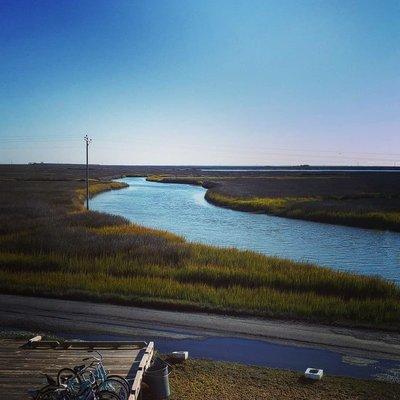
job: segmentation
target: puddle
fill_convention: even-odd
[[[342,359],[343,362],[350,365],[366,366],[373,365],[379,362],[379,361],[372,359],[368,359],[359,357],[349,356],[343,356]]]
[[[204,358],[219,361],[239,362],[243,364],[293,370],[303,372],[309,367],[324,369],[324,374],[369,379],[376,379],[400,383],[400,361],[380,359],[369,359],[327,350],[273,343],[266,341],[247,339],[223,337],[212,337],[200,340],[188,339],[177,339],[153,338],[147,340],[154,340],[158,351],[162,353],[168,353],[174,351],[189,351],[189,356],[193,358]],[[104,335],[59,335],[68,338],[78,338],[88,340],[133,340],[138,338]]]

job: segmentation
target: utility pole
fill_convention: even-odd
[[[92,139],[89,138],[87,134],[86,134],[84,138],[85,143],[86,147],[86,207],[88,211],[89,209],[89,151],[88,153],[89,144],[91,143]]]

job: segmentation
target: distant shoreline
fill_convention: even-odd
[[[244,172],[248,171],[261,172],[268,172],[272,171],[283,172],[400,172],[400,167],[395,166],[391,167],[385,166],[313,166],[199,166],[197,169],[204,172],[208,171],[217,172]]]

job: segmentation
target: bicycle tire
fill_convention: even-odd
[[[63,374],[68,374],[69,379],[73,377],[77,379],[78,379],[77,376],[76,372],[72,369],[70,368],[63,368],[59,370],[57,374],[57,384],[60,385],[65,384],[64,378],[65,379],[67,379],[67,376],[63,377]]]
[[[111,374],[109,375],[108,375],[106,379],[112,379],[119,380],[125,387],[127,392],[129,393],[130,389],[129,382],[123,377],[119,375]]]
[[[48,384],[44,386],[36,392],[33,398],[35,400],[37,400],[41,394],[48,390],[55,388],[55,386]]]
[[[116,393],[106,390],[102,390],[97,393],[97,399],[100,400],[122,400]]]
[[[57,393],[56,391],[58,387],[50,385],[48,385],[40,390],[38,394],[35,396],[35,400],[71,400],[71,397],[66,393],[65,392],[61,393]]]
[[[80,378],[76,372],[73,369],[69,368],[63,368],[61,369],[60,369],[57,375],[57,381],[58,385],[60,385],[64,384],[68,381],[69,381],[68,386],[72,394],[76,395],[79,394],[82,388],[82,383]],[[63,377],[63,375],[64,374],[67,376]]]
[[[102,391],[108,391],[112,392],[116,394],[120,400],[127,400],[129,396],[129,388],[127,391],[125,384],[118,379],[110,378],[107,377],[107,379],[100,383],[98,387],[99,392]]]

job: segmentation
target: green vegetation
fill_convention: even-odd
[[[242,211],[263,212],[273,215],[289,218],[301,219],[319,222],[361,227],[368,228],[400,231],[400,212],[362,212],[354,210],[340,211],[333,208],[324,208],[324,199],[310,198],[240,198],[223,195],[213,191],[208,191],[205,196],[208,201],[216,205]]]
[[[184,177],[175,177],[159,175],[151,175],[146,178],[148,181],[166,183],[176,183],[189,184],[203,186],[206,181],[206,179],[202,179],[188,176],[189,177],[182,176]]]
[[[298,263],[230,249],[219,249],[201,245],[189,244],[174,235],[128,224],[123,219],[90,213],[71,214],[61,221],[16,234],[2,235],[0,243],[0,288],[2,292],[110,301],[127,304],[144,304],[176,308],[292,318],[299,318],[317,321],[335,322],[398,329],[400,319],[400,291],[395,285],[377,278],[363,277]]]
[[[176,308],[308,319],[318,321],[351,323],[368,326],[385,326],[398,329],[400,315],[399,290],[393,285],[379,279],[356,276],[304,264],[299,264],[235,250],[221,250],[199,245],[190,245],[177,238],[168,239],[162,234],[153,235],[140,228],[123,226],[121,233],[71,228],[55,231],[41,232],[37,231],[35,236],[27,235],[19,238],[17,253],[13,238],[2,242],[3,251],[0,256],[0,289],[5,292],[111,301],[128,304],[146,304]]]
[[[253,367],[232,363],[201,360],[188,360],[185,364],[175,365],[170,377],[170,382],[172,394],[171,400],[194,400],[211,399],[228,400],[257,399],[286,400],[292,399],[301,400],[315,399],[324,400],[348,400],[352,399],[375,400],[391,400],[398,399],[399,389],[399,384],[383,382],[340,377],[326,376],[321,381],[311,382],[304,380],[299,372],[288,371],[258,367]],[[144,390],[143,399],[147,400],[151,397]]]
[[[131,224],[124,218],[93,212],[82,211],[84,182],[68,179],[64,181],[41,180],[18,182],[0,181],[0,189],[4,189],[0,198],[0,291],[4,293],[39,295],[162,307],[173,309],[182,309],[296,319],[398,330],[400,326],[400,288],[382,279],[355,275],[319,267],[261,255],[253,252],[219,248],[189,243],[176,235]],[[123,186],[115,182],[92,181],[90,194]]]
[[[125,183],[112,181],[104,182],[93,181],[93,179],[90,183],[89,197],[92,197],[98,194],[106,191],[120,189],[127,187],[129,186]],[[86,189],[81,188],[76,190],[76,195],[74,198],[74,202],[76,209],[84,210],[84,201],[86,198]]]
[[[375,229],[390,230],[400,232],[400,180],[395,176],[389,176],[373,174],[357,174],[353,174],[329,176],[325,175],[307,175],[273,176],[263,177],[257,176],[237,177],[173,176],[153,175],[147,178],[148,180],[167,183],[182,183],[200,185],[208,189],[205,198],[211,203],[219,206],[241,211],[260,212],[283,217]]]

